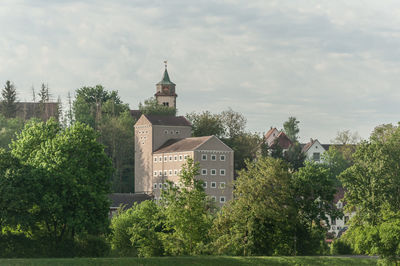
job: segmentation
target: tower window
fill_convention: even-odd
[[[163,102],[163,105],[168,107],[169,106],[169,102]]]

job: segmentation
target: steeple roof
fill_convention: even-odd
[[[167,71],[167,69],[166,67],[161,81],[156,84],[159,85],[177,85],[175,84],[174,83],[170,81],[169,75]]]

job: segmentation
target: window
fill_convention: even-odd
[[[159,159],[160,162],[162,162],[162,156],[160,156]]]
[[[177,157],[178,158],[176,154],[174,157],[174,161],[177,161]]]
[[[319,152],[317,153],[313,153],[313,160],[316,161],[320,161],[320,153]]]
[[[201,169],[201,175],[207,175],[207,169]]]
[[[159,176],[162,176],[162,171],[160,169],[159,174]]]
[[[183,156],[181,155],[179,155],[179,161],[182,161]]]
[[[332,230],[335,230],[336,227],[334,226],[332,226]]]
[[[164,162],[167,162],[167,156],[164,156]]]
[[[157,183],[154,183],[153,188],[156,189],[157,189]]]
[[[162,183],[159,183],[159,189],[162,189]]]
[[[211,196],[212,201],[215,202],[216,202],[216,196]]]
[[[211,169],[211,175],[216,175],[217,172],[216,169]]]
[[[203,188],[207,188],[207,182],[205,180],[203,183]]]
[[[220,188],[223,189],[225,188],[225,182],[220,182]]]
[[[164,134],[168,134],[168,130],[164,130]]]
[[[207,154],[202,154],[201,159],[202,160],[204,161],[207,160]]]
[[[211,188],[216,188],[216,182],[211,182]]]
[[[157,162],[157,157],[154,157],[154,162]]]
[[[225,196],[221,196],[220,199],[220,203],[225,203]]]
[[[225,169],[220,169],[220,174],[221,176],[225,176]]]
[[[331,223],[332,225],[336,225],[336,219],[332,219],[334,220],[331,220]]]
[[[216,161],[216,155],[211,155],[211,159],[212,161]]]
[[[173,135],[174,133],[173,129],[172,131],[171,129],[170,134]]]
[[[172,176],[172,170],[169,170],[169,176]]]
[[[170,161],[174,160],[171,158],[173,158],[171,154],[169,157],[169,161]]]
[[[220,161],[225,161],[225,155],[221,155],[220,157]]]
[[[164,170],[164,176],[167,176],[167,170]]]
[[[163,102],[163,105],[168,107],[169,106],[169,102]]]
[[[157,171],[154,171],[154,176],[157,176]]]
[[[175,134],[179,134],[181,132],[179,131],[175,131]]]
[[[168,186],[168,184],[166,183],[164,183],[164,188],[165,190]]]
[[[174,172],[175,177],[176,176],[178,171],[175,169]]]
[[[188,155],[184,155],[184,159],[187,160]]]

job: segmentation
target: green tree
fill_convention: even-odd
[[[212,224],[210,209],[210,203],[204,190],[202,181],[195,178],[199,173],[199,166],[193,162],[193,159],[189,158],[182,168],[180,175],[180,182],[182,186],[169,182],[168,188],[162,192],[162,196],[161,204],[165,218],[165,224],[164,229],[167,233],[163,234],[163,240],[165,252],[172,255],[192,255],[200,252],[201,247],[208,243],[208,232]]]
[[[46,122],[29,122],[11,145],[11,154],[25,164],[39,172],[34,175],[35,184],[40,184],[41,188],[33,190],[29,187],[25,187],[32,196],[34,205],[28,212],[35,220],[35,225],[31,227],[29,231],[38,236],[44,236],[57,245],[67,239],[73,239],[77,235],[88,234],[97,235],[107,232],[109,223],[108,218],[109,204],[108,195],[110,191],[109,182],[112,171],[111,162],[104,153],[103,146],[96,141],[97,135],[89,126],[78,123],[63,130],[55,120],[51,119]]]
[[[245,133],[245,129],[247,121],[245,117],[241,114],[237,112],[236,112],[229,108],[228,110],[222,112],[220,116],[222,122],[225,129],[225,138],[232,139],[239,136],[243,135]]]
[[[234,199],[223,206],[221,212],[217,215],[212,228],[213,243],[216,253],[221,254],[241,255],[245,256],[254,255],[290,254],[293,246],[293,240],[290,233],[290,224],[295,216],[295,210],[293,207],[293,200],[290,189],[290,174],[285,163],[281,160],[268,157],[262,157],[256,162],[248,162],[247,170],[240,170],[238,178],[235,183]]]
[[[11,140],[15,137],[16,133],[20,132],[23,128],[24,127],[24,123],[23,119],[19,118],[10,118],[8,119],[4,117],[4,116],[0,114],[0,148],[2,148],[8,150],[9,148],[9,144],[11,144]]]
[[[161,235],[164,219],[160,210],[160,207],[152,201],[145,201],[139,204],[136,203],[129,209],[120,213],[112,219],[111,224],[112,235],[110,240],[113,250],[120,255],[146,257],[159,256],[163,254],[163,245],[161,239]]]
[[[284,122],[283,126],[285,134],[286,134],[289,139],[293,142],[297,142],[298,140],[299,127],[298,125],[300,122],[295,118],[297,117],[290,117],[289,116],[288,121]]]
[[[379,254],[383,257],[389,257],[394,258],[399,252],[393,243],[398,243],[399,235],[399,229],[397,221],[399,216],[398,207],[400,203],[400,174],[398,170],[400,167],[400,128],[397,126],[386,126],[375,129],[369,140],[361,142],[353,156],[354,164],[343,172],[339,177],[343,185],[346,189],[345,199],[347,202],[346,208],[349,210],[357,210],[356,216],[352,218],[351,225],[346,233],[346,238],[356,252],[360,253],[375,254]]]
[[[177,109],[173,107],[166,106],[159,104],[156,98],[152,97],[150,98],[145,100],[143,104],[141,102],[139,105],[139,110],[143,113],[141,114],[158,115],[170,115],[175,116],[177,112]]]
[[[134,146],[134,132],[133,128],[135,123],[135,119],[131,116],[129,111],[125,111],[118,116],[108,116],[103,117],[103,121],[99,127],[99,131],[101,132],[101,141],[105,146],[106,154],[111,158],[115,171],[112,177],[112,190],[116,192],[121,192],[126,193],[134,191]]]
[[[186,114],[186,118],[190,121],[193,127],[192,130],[192,134],[194,137],[207,136],[214,135],[220,138],[224,135],[225,131],[223,123],[219,114],[213,114],[208,111],[204,111],[198,114],[194,112]]]
[[[1,93],[3,98],[2,103],[2,111],[3,115],[7,118],[14,118],[16,117],[17,107],[16,103],[17,99],[16,97],[17,97],[15,86],[8,79]]]

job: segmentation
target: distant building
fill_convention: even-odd
[[[268,146],[269,147],[273,149],[274,145],[278,145],[282,150],[284,152],[288,151],[288,150],[293,144],[292,142],[283,131],[279,131],[275,128],[270,127],[272,128],[264,135],[264,138]]]
[[[41,119],[41,120],[46,121],[51,117],[53,117],[57,120],[59,120],[59,103],[57,102],[48,102],[44,103],[34,102],[16,102],[16,117],[24,120],[28,120],[35,117]],[[0,101],[0,113],[2,110],[2,104]]]
[[[336,236],[334,237],[339,237],[348,229],[349,223],[348,223],[351,218],[357,213],[354,211],[349,212],[345,211],[343,217],[341,218],[333,219],[329,216],[330,226],[327,231],[332,233]],[[335,207],[340,210],[344,210],[346,203],[344,200],[345,189],[341,187],[339,187],[337,193],[335,194],[333,203],[337,206]]]
[[[204,181],[205,192],[221,206],[227,201],[232,199],[233,189],[233,181],[234,173],[233,166],[234,151],[215,136],[197,137],[191,137],[192,131],[192,127],[189,121],[183,116],[147,115],[142,114],[135,125],[135,193],[143,193],[155,196],[155,200],[159,199],[161,190],[167,186],[166,180],[172,181],[175,185],[179,185],[179,176],[182,166],[189,157],[200,164],[200,175],[195,177]],[[166,68],[162,80],[156,86],[157,91],[155,95],[158,102],[163,105],[176,108],[176,101],[175,84],[171,82]],[[138,115],[135,111],[131,111],[131,115]]]
[[[327,144],[322,144],[316,139],[310,139],[310,142],[303,144],[302,151],[306,156],[306,159],[310,161],[321,162],[322,162],[322,154],[329,149],[329,145]]]

